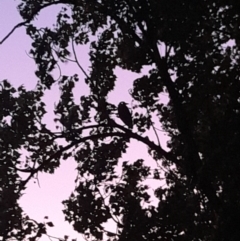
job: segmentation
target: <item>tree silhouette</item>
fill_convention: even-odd
[[[0,145],[1,151],[0,178],[1,186],[0,235],[5,240],[13,236],[20,240],[34,232],[33,240],[45,233],[45,224],[38,224],[25,217],[17,202],[27,183],[39,172],[53,173],[60,164],[60,160],[73,157],[78,165],[77,187],[68,199],[64,201],[66,219],[73,224],[74,229],[96,240],[195,240],[237,240],[240,235],[239,222],[240,217],[239,190],[240,153],[239,142],[240,133],[239,124],[240,71],[239,48],[240,25],[239,6],[238,1],[145,0],[141,1],[129,0],[106,1],[94,0],[73,1],[69,0],[47,0],[43,1],[21,0],[19,11],[23,19],[0,43],[3,44],[16,28],[24,26],[33,43],[29,53],[37,65],[36,75],[38,82],[35,91],[28,91],[22,86],[16,89],[6,80],[2,82],[0,107],[1,127]],[[133,85],[130,92],[134,106],[132,113],[133,124],[137,127],[137,133],[119,124],[113,115],[118,107],[107,101],[108,94],[114,90],[117,79],[115,73],[116,67],[141,74],[144,66],[148,66],[150,70],[133,81]],[[76,102],[73,93],[79,81],[78,75],[68,76],[62,74],[58,80],[54,79],[52,72],[61,62],[75,62],[86,77],[84,82],[90,87],[90,94],[80,97],[80,104]],[[46,89],[50,89],[56,82],[59,86],[61,95],[54,111],[59,132],[54,132],[42,123],[42,119],[47,110],[42,99]],[[153,171],[142,159],[120,162],[121,158],[130,145],[131,138],[140,141],[148,147],[149,153],[156,162],[156,167]],[[55,26],[43,28],[34,27],[33,20],[43,9],[61,5]],[[89,54],[91,65],[89,74],[82,68],[75,49],[77,45],[90,46]],[[159,200],[157,206],[153,206],[148,193],[149,189],[143,182],[150,177],[157,180],[164,178],[165,186],[159,185],[154,194]],[[169,136],[168,150],[162,149],[158,134],[158,123]],[[117,228],[114,234],[104,229],[103,223],[113,219]],[[21,148],[25,149],[29,154],[21,167]],[[157,144],[148,134],[151,129],[159,140]],[[22,180],[19,175],[20,172],[29,173],[28,179]],[[167,95],[170,100],[166,103],[162,102],[161,95]],[[116,171],[116,166],[121,167],[121,173]],[[59,140],[65,140],[65,145],[59,144]]]

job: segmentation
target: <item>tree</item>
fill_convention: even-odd
[[[239,165],[240,150],[239,145],[239,94],[240,90],[239,77],[240,72],[239,65],[239,4],[235,1],[223,1],[167,0],[160,1],[148,0],[142,1],[126,0],[110,1],[90,0],[73,1],[69,0],[47,1],[20,0],[19,11],[24,21],[15,27],[24,26],[33,43],[30,52],[37,66],[36,76],[39,80],[35,91],[26,91],[22,86],[16,91],[6,80],[2,83],[1,100],[1,159],[2,203],[9,191],[12,201],[1,213],[8,224],[0,223],[0,235],[6,239],[15,235],[12,231],[19,230],[18,239],[30,233],[22,227],[24,219],[16,201],[30,179],[40,171],[52,173],[59,166],[61,158],[74,157],[78,165],[78,185],[68,200],[64,200],[66,220],[73,223],[74,229],[97,240],[102,239],[125,241],[130,240],[237,240],[240,235],[238,226],[240,214]],[[118,124],[112,116],[116,109],[115,105],[106,101],[109,92],[114,90],[116,79],[114,70],[118,67],[140,74],[144,66],[149,66],[149,72],[134,80],[131,91],[134,107],[132,111],[133,131]],[[77,75],[71,76],[62,75],[58,81],[53,78],[52,71],[59,63],[70,61],[71,56],[86,76],[85,81],[91,90],[89,96],[81,96],[80,104],[74,102],[73,91],[79,79]],[[61,130],[56,133],[47,128],[41,121],[46,112],[42,97],[46,89],[50,89],[55,82],[60,86],[61,98],[54,111],[58,117],[54,120]],[[131,139],[135,139],[145,144],[158,166],[152,171],[143,160],[137,160],[131,164],[127,162],[120,163],[119,160],[128,147]],[[54,26],[39,29],[31,22],[43,9],[62,4]],[[150,204],[144,207],[149,201],[148,187],[141,183],[151,176],[156,179],[164,177],[165,187],[159,186],[154,195],[160,200],[156,208]],[[90,49],[91,70],[89,74],[85,72],[77,58],[75,45],[89,45]],[[147,134],[151,128],[158,137],[158,121],[169,135],[168,150],[162,149],[160,141],[156,144]],[[113,234],[105,230],[101,224],[113,218],[118,230]],[[19,168],[20,148],[24,148],[29,154],[25,168]],[[25,180],[20,180],[19,172],[27,172],[30,176]],[[169,97],[169,102],[164,104],[160,97],[163,93]],[[121,177],[115,170],[116,166],[121,164],[122,169]],[[63,138],[67,144],[63,146],[58,143]],[[40,229],[39,236],[45,232],[44,225]],[[111,137],[111,142],[106,142],[106,137]]]

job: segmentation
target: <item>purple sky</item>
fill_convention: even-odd
[[[76,164],[70,159],[61,163],[61,167],[57,169],[54,175],[39,174],[40,187],[33,180],[29,183],[28,187],[20,201],[21,206],[32,218],[38,221],[43,221],[44,216],[48,216],[51,221],[56,225],[48,230],[50,235],[63,238],[64,235],[70,235],[70,238],[78,238],[80,241],[81,235],[75,233],[69,224],[64,221],[64,217],[61,211],[63,208],[61,201],[68,198],[69,195],[74,188],[74,180],[76,176]],[[0,46],[0,80],[7,79],[15,86],[23,85],[28,89],[34,89],[36,82],[36,78],[34,72],[36,69],[34,62],[27,54],[30,48],[31,41],[25,33],[25,28],[20,28],[14,32],[10,38]],[[16,1],[4,0],[0,0],[0,40],[11,30],[13,26],[22,21],[16,9]],[[128,92],[132,85],[132,81],[140,75],[118,69],[116,71],[119,81],[117,82],[115,91],[111,92],[108,101],[116,104],[122,100],[131,103],[131,99]],[[147,152],[147,148],[142,144],[133,141],[126,156],[122,157],[128,160],[135,160],[138,158],[142,158],[146,160],[150,163],[152,160]],[[47,104],[49,113],[44,120],[50,126],[52,126],[52,117],[51,110],[53,110],[54,102],[58,101],[59,93],[57,85],[50,91],[47,91],[44,99]],[[75,73],[79,74],[80,82],[80,93],[76,93],[76,98],[83,94],[87,94],[88,90],[84,83],[84,76],[75,64],[63,64],[62,69],[64,74],[70,74]],[[54,22],[54,18],[57,8],[50,8],[52,10],[42,11],[37,20],[37,24],[43,26],[50,25]],[[87,72],[89,66],[88,57],[88,48],[77,48],[77,53],[79,53],[79,61]],[[46,236],[40,240],[49,240]],[[162,134],[161,138],[165,142],[165,138]],[[56,70],[55,75],[58,76],[58,71]]]

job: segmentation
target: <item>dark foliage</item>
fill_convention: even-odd
[[[110,1],[90,0],[21,0],[18,8],[24,22],[18,26],[24,25],[33,42],[30,54],[34,59],[37,67],[36,74],[38,81],[36,91],[26,91],[23,86],[15,90],[6,79],[2,83],[0,97],[0,235],[5,240],[14,236],[18,241],[29,235],[33,241],[46,232],[44,224],[37,224],[24,214],[17,202],[28,181],[39,172],[53,173],[60,164],[60,160],[74,157],[78,166],[77,186],[68,199],[64,201],[66,219],[73,224],[74,229],[95,240],[124,241],[132,240],[215,241],[229,241],[238,240],[240,236],[240,145],[240,2],[232,0],[207,1],[187,0],[114,0]],[[139,74],[146,65],[151,70],[135,80],[130,91],[133,103],[131,124],[129,119],[125,122],[130,129],[117,124],[114,119],[117,107],[107,101],[108,94],[115,89],[117,79],[115,73],[116,66]],[[73,96],[73,92],[79,85],[78,76],[62,76],[56,81],[51,72],[62,62],[68,62],[72,55],[79,68],[86,75],[85,82],[90,87],[90,95],[81,96],[79,105]],[[61,93],[60,100],[55,107],[55,120],[60,132],[54,133],[42,123],[42,118],[46,112],[42,97],[46,89],[50,89],[54,83],[58,83]],[[141,160],[122,161],[121,157],[131,146],[130,139],[135,139],[147,145],[152,158],[157,164],[153,170],[146,165],[149,160]],[[57,6],[61,6],[54,27],[38,29],[32,22],[42,9]],[[89,55],[91,64],[89,75],[82,68],[76,54],[74,45],[83,45],[90,46]],[[150,202],[149,189],[143,182],[150,178],[162,181],[154,194],[158,201],[155,206]],[[163,130],[169,135],[168,151],[162,149],[159,139],[157,145],[153,140],[158,139],[160,123]],[[114,220],[116,227],[116,234],[105,230],[103,224],[109,220]],[[28,155],[22,165],[20,149],[25,149]],[[30,175],[25,181],[20,178],[19,172],[26,172]],[[60,145],[58,139],[65,139],[66,145]],[[167,103],[161,100],[165,95],[170,99]],[[149,129],[155,134],[149,135]]]

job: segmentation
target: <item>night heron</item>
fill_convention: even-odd
[[[131,129],[133,128],[133,124],[131,112],[129,110],[127,106],[127,103],[123,102],[120,102],[118,106],[118,113],[119,117],[123,122],[125,124]]]

